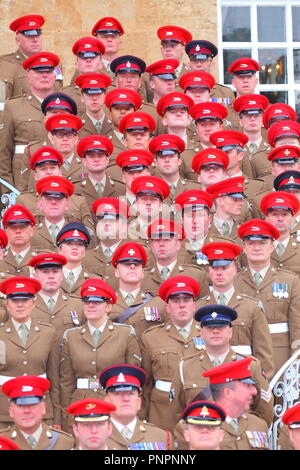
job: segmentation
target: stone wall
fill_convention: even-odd
[[[81,37],[91,35],[91,29],[98,19],[105,16],[113,16],[119,19],[125,30],[121,53],[128,54],[133,54],[144,59],[147,64],[160,59],[159,41],[155,33],[159,27],[168,24],[181,26],[189,30],[194,38],[205,39],[217,43],[217,13],[216,0],[203,0],[199,1],[187,0],[92,0],[0,0],[0,54],[11,52],[15,50],[14,33],[9,30],[9,23],[15,19],[26,14],[41,14],[47,19],[44,28],[44,49],[56,53],[61,58],[65,72],[65,84],[67,85],[73,72],[74,58],[71,49],[74,42]]]

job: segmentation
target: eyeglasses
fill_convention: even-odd
[[[69,139],[73,138],[77,136],[77,132],[75,131],[65,132],[57,131],[53,131],[52,134],[54,136],[58,138],[58,139],[62,139],[65,138]]]

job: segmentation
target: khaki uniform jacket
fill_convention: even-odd
[[[274,266],[280,268],[290,271],[294,273],[299,277],[300,275],[300,239],[297,238],[296,234],[291,235],[287,246],[282,256],[280,258],[274,248],[274,250],[271,256],[271,261]]]
[[[23,154],[25,146],[35,141],[41,140],[45,137],[44,120],[44,116],[41,110],[41,103],[31,93],[26,95],[9,99],[5,104],[4,110],[0,117],[0,177],[12,184],[18,185],[18,180],[20,173],[22,160],[21,155]]]
[[[237,273],[235,280],[235,287],[241,292],[257,299],[262,302],[267,320],[270,328],[274,328],[281,331],[284,326],[289,330],[285,332],[271,333],[272,342],[275,367],[275,372],[286,362],[293,352],[293,349],[299,348],[300,328],[300,313],[299,309],[300,295],[300,284],[299,277],[292,272],[277,268],[271,265],[266,274],[259,288],[254,283],[248,267]],[[279,283],[286,285],[286,293],[287,297],[278,297],[274,296]]]
[[[50,311],[48,307],[39,293],[36,296],[35,307],[32,313],[32,318],[51,324],[55,328],[56,334],[56,340],[60,345],[62,342],[63,333],[68,329],[84,324],[86,320],[83,313],[83,304],[80,300],[73,297],[65,295],[60,291],[54,310]]]
[[[84,281],[90,278],[100,277],[101,276],[96,276],[92,273],[85,269],[87,265],[82,265],[82,269],[77,279],[72,287],[70,288],[65,278],[63,280],[61,287],[62,292],[64,293],[67,298],[81,298],[80,295],[81,288]],[[77,326],[79,325],[75,325],[73,326]]]
[[[201,332],[199,324],[193,322],[188,338],[185,340],[173,324],[170,322],[165,324],[155,326],[146,330],[142,335],[141,340],[142,368],[148,373],[148,383],[144,386],[143,395],[145,402],[143,410],[144,416],[150,422],[173,431],[173,424],[172,412],[170,408],[169,392],[159,389],[155,384],[157,380],[171,383],[178,367],[179,361],[183,358],[196,352],[195,339],[201,337]]]
[[[112,433],[108,441],[108,446],[109,450],[129,450],[129,444],[135,444],[150,443],[158,445],[163,449],[168,450],[174,450],[174,443],[173,438],[170,432],[145,421],[142,421],[138,419],[135,428],[134,433],[129,441],[125,440],[113,424],[113,428]],[[159,447],[155,447],[156,449]]]
[[[45,419],[54,420],[54,424],[60,424],[60,419],[58,381],[58,357],[55,340],[55,328],[47,323],[32,319],[31,325],[27,342],[24,346],[11,320],[9,320],[5,323],[0,325],[0,374],[10,378],[23,375],[41,375],[46,374],[51,383],[49,394],[47,393],[46,403],[47,409]],[[13,422],[8,414],[8,407],[9,403],[6,395],[0,392],[0,422]]]
[[[234,220],[230,235],[226,236],[224,237],[230,239],[230,240],[234,243],[238,245],[242,245],[242,242],[238,234],[238,229],[240,225],[240,222],[236,219],[234,219]],[[213,238],[216,237],[222,237],[224,238],[223,234],[219,232],[218,228],[217,228],[212,220],[211,226],[209,230],[208,235]]]
[[[268,427],[265,421],[258,417],[250,413],[244,413],[239,419],[239,428],[237,432],[234,431],[229,423],[225,422],[222,424],[222,428],[225,432],[225,434],[221,444],[221,450],[268,450]]]
[[[179,432],[182,427],[179,423],[176,427],[176,423],[180,421],[183,410],[189,403],[199,400],[205,400],[212,401],[209,386],[209,380],[201,375],[206,371],[214,367],[210,359],[204,346],[194,354],[185,358],[182,358],[176,371],[172,382],[170,396],[171,402],[170,407],[173,414],[173,426],[177,428],[176,437],[179,438],[181,432]],[[269,383],[262,373],[260,362],[255,357],[250,365],[252,378],[256,381],[259,392],[253,404],[252,411],[265,422],[267,426],[271,425],[274,414],[273,408],[274,402],[273,394],[269,387]],[[247,356],[236,354],[231,347],[223,363],[225,363],[243,359]],[[182,435],[180,441],[184,441]]]
[[[10,248],[7,248],[4,253],[3,259],[0,262],[0,272],[1,270],[0,276],[5,278],[15,276],[29,276],[33,273],[33,269],[28,266],[28,261],[38,253],[31,247],[21,262],[18,264]]]
[[[108,320],[102,333],[97,347],[94,346],[93,340],[88,325],[70,329],[65,332],[63,340],[60,368],[61,406],[64,409],[75,401],[86,398],[92,395],[96,398],[104,399],[105,393],[103,390],[81,389],[77,388],[77,379],[82,378],[88,378],[97,383],[99,375],[105,368],[115,364],[129,364],[137,366],[141,366],[141,359],[140,350],[134,329],[128,325],[114,323]],[[71,417],[64,418],[64,425],[71,424]]]
[[[183,275],[192,277],[197,280],[200,286],[201,290],[201,295],[208,295],[209,291],[208,286],[209,283],[208,274],[205,270],[199,267],[194,265],[182,264],[182,266],[178,260],[175,265],[168,278],[178,275]],[[157,295],[159,288],[163,281],[162,280],[158,268],[155,262],[155,266],[149,270],[150,269],[145,269],[145,277],[142,284],[144,290],[150,291],[153,295]]]
[[[50,234],[48,230],[45,222],[40,222],[36,227],[36,231],[31,240],[31,245],[34,250],[38,252],[42,252],[41,251],[45,252],[49,251],[50,252],[56,252],[58,251],[57,247]]]
[[[87,136],[92,135],[100,134],[105,136],[112,131],[112,124],[110,120],[108,119],[106,115],[104,117],[100,133],[98,132],[89,116],[88,116],[85,111],[83,114],[79,116],[82,119],[83,123],[83,127],[80,129],[79,134],[80,139]]]
[[[253,355],[259,360],[266,376],[270,381],[275,372],[274,368],[273,351],[272,341],[266,317],[264,311],[262,302],[248,296],[236,289],[228,304],[226,304],[237,312],[238,318],[232,322],[233,334],[230,344],[233,349],[239,354]],[[211,291],[209,296],[204,297],[197,302],[197,308],[212,304],[218,304],[217,300]]]
[[[266,140],[262,139],[262,141],[258,149],[252,154],[247,151],[247,155],[250,160],[254,178],[260,178],[270,174],[271,164],[267,157],[270,152],[272,148]]]
[[[140,291],[137,295],[131,307],[137,310],[126,320],[121,321],[121,323],[125,323],[133,326],[136,332],[138,339],[140,339],[143,332],[154,325],[159,324],[166,321],[165,302],[158,296],[153,297],[147,303],[143,303],[147,297],[147,293]],[[109,316],[112,321],[116,323],[116,319],[125,311],[129,308],[119,289],[116,291],[117,297],[117,302],[113,306]]]
[[[54,429],[44,423],[42,424],[43,428],[42,433],[35,450],[71,450],[75,444],[75,440],[73,436],[64,432],[60,430]],[[0,435],[6,437],[10,439],[22,450],[32,450],[32,449],[25,438],[22,433],[17,426],[13,426],[6,429],[0,430]],[[57,434],[58,436],[56,441]]]

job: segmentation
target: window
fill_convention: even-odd
[[[218,0],[219,30],[218,42],[219,46],[219,82],[230,86],[232,77],[227,71],[230,64],[235,60],[241,57],[252,57],[260,64],[259,83],[256,92],[263,94],[269,98],[270,102],[286,102],[300,112],[300,4],[299,0]]]

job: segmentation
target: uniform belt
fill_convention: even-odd
[[[277,323],[269,324],[269,329],[271,334],[282,333],[288,332],[289,331],[289,327],[287,322],[283,322],[281,323]]]
[[[6,382],[9,380],[17,378],[15,376],[11,377],[11,376],[0,375],[0,386],[1,386]],[[47,375],[45,374],[40,374],[42,375],[38,375],[38,377],[47,378]]]
[[[171,382],[159,380],[156,380],[155,384],[155,388],[161,391],[168,392],[170,392],[171,386]]]
[[[0,111],[3,111],[5,106],[5,103],[4,102],[0,102]]]
[[[79,389],[83,389],[98,390],[100,387],[97,377],[91,377],[89,378],[78,378],[77,381],[77,388]]]
[[[231,346],[232,349],[237,353],[243,355],[252,355],[252,347],[249,345],[239,345],[235,346]]]
[[[15,154],[23,154],[25,149],[28,146],[26,145],[16,145],[15,148]]]

